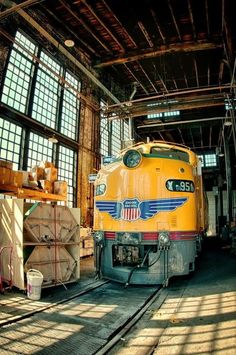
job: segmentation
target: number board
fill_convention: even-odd
[[[169,191],[180,192],[189,192],[193,193],[194,191],[194,185],[193,181],[187,180],[182,180],[172,179],[166,181],[166,187]]]

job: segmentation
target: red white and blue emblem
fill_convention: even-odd
[[[127,199],[120,202],[114,201],[96,201],[95,207],[101,212],[106,212],[110,214],[112,218],[117,219],[128,221],[134,221],[138,219],[146,220],[152,217],[156,214],[160,212],[170,212],[181,206],[186,202],[188,198],[184,197],[185,198],[168,198],[164,199],[148,200],[140,201],[136,198],[132,199]]]

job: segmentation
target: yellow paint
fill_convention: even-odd
[[[204,216],[204,202],[203,197],[201,172],[197,169],[198,165],[198,157],[191,150],[186,147],[160,142],[154,142],[150,143],[137,145],[131,148],[140,150],[144,153],[141,164],[136,168],[129,169],[123,164],[122,157],[127,150],[121,153],[119,160],[111,164],[102,167],[95,182],[95,190],[97,185],[105,184],[107,188],[105,194],[99,196],[95,196],[95,201],[116,201],[121,202],[126,199],[136,198],[141,202],[145,200],[170,198],[187,197],[188,199],[183,205],[170,212],[159,212],[152,217],[146,220],[139,219],[134,221],[115,220],[108,212],[100,212],[95,206],[94,213],[94,230],[117,231],[156,231],[160,230],[179,231],[198,231],[205,229]],[[189,156],[189,162],[169,158],[150,157],[150,149],[157,146],[167,148],[171,147],[181,152],[186,152]],[[178,192],[166,190],[166,182],[169,179],[190,180],[194,182],[195,192]]]

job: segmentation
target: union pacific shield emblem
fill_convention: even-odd
[[[139,201],[137,198],[130,199],[126,199],[122,201],[96,201],[95,207],[101,212],[109,213],[111,217],[117,220],[134,221],[139,219],[146,220],[152,217],[161,212],[172,212],[186,203],[188,199],[187,197],[181,197],[177,198],[171,198],[155,199]]]
[[[121,215],[121,219],[129,221],[132,221],[138,219],[140,216],[141,212],[139,207],[140,203],[137,199],[126,199],[128,200],[124,200],[122,204]]]

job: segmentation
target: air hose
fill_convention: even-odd
[[[128,286],[130,282],[130,280],[133,274],[136,269],[143,268],[144,266],[144,264],[151,250],[151,248],[149,248],[143,259],[141,263],[137,265],[133,268],[132,268],[130,272],[126,283],[125,284],[125,288],[128,287]]]

